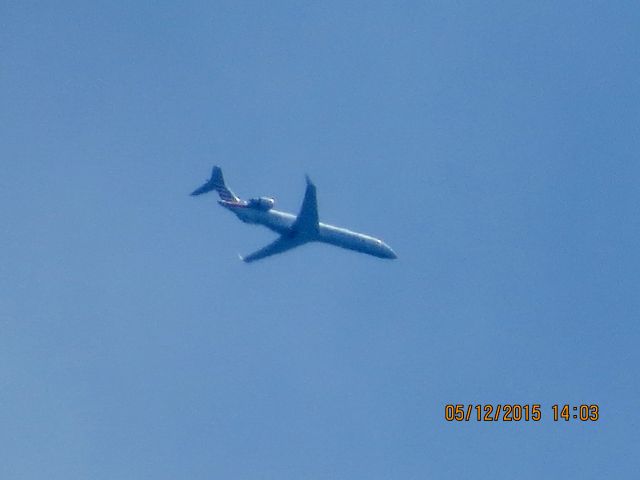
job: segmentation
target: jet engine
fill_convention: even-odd
[[[260,197],[256,198],[253,198],[249,200],[248,206],[252,208],[257,208],[255,209],[266,211],[272,209],[275,204],[275,199],[268,197]]]

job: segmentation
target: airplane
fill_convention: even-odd
[[[319,222],[316,194],[316,187],[307,175],[306,180],[306,190],[301,209],[297,216],[292,214],[273,209],[276,200],[269,197],[260,197],[242,200],[226,187],[220,167],[214,165],[210,180],[190,194],[196,196],[215,190],[219,195],[218,203],[235,214],[245,223],[262,225],[281,235],[276,240],[263,248],[239,259],[247,263],[253,262],[294,248],[309,242],[321,242],[386,259],[394,259],[398,257],[393,250],[381,240],[377,238]]]

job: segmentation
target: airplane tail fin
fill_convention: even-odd
[[[215,190],[217,191],[221,199],[226,202],[240,202],[240,199],[231,191],[226,187],[220,167],[214,166],[212,171],[211,178],[203,185],[191,193],[192,196],[196,196]]]

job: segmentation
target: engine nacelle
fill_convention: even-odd
[[[249,199],[248,207],[254,208],[265,211],[270,210],[275,204],[275,199],[268,197],[260,197],[256,198]]]

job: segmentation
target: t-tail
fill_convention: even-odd
[[[191,193],[192,196],[196,196],[215,190],[217,191],[221,199],[226,202],[238,203],[242,201],[230,190],[226,187],[221,169],[217,166],[214,166],[212,171],[211,178],[203,185]]]

